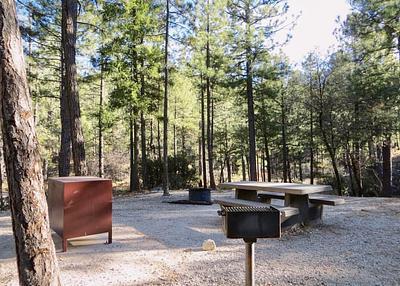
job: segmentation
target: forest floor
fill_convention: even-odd
[[[227,240],[221,230],[221,219],[217,216],[218,205],[206,206],[167,204],[159,192],[147,195],[115,197],[113,205],[113,243],[109,245],[104,244],[107,238],[105,234],[70,240],[67,253],[60,252],[61,240],[54,234],[63,285],[240,285],[244,285],[244,243],[240,240]],[[345,205],[325,208],[323,224],[284,234],[281,239],[259,239],[256,245],[256,275],[257,285],[400,285],[399,267],[400,263],[400,199],[366,198],[347,198]],[[8,212],[0,212],[0,285],[18,285],[11,221]],[[214,239],[218,248],[214,251],[202,251],[201,246],[205,239]],[[172,196],[167,199],[183,199],[188,196],[186,192],[172,192]],[[232,196],[230,192],[213,193],[213,197]]]

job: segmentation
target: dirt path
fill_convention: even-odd
[[[216,215],[217,206],[178,205],[163,203],[160,193],[137,197],[122,197],[114,199],[113,210],[113,244],[105,245],[107,234],[71,240],[67,253],[58,253],[63,285],[243,285],[244,277],[244,245],[241,240],[227,240],[221,231],[220,218]],[[400,263],[400,199],[362,198],[349,198],[344,206],[326,207],[323,224],[294,233],[286,234],[280,239],[260,239],[256,245],[256,269],[257,285],[400,285],[399,267]],[[0,212],[0,285],[18,285],[11,224],[8,212]],[[201,245],[204,240],[211,238],[217,243],[217,250],[212,252],[201,251]],[[181,192],[175,192],[172,199],[185,198],[186,194]],[[60,252],[61,246],[59,238],[55,236],[56,247]],[[226,196],[232,193],[221,193],[213,196]]]

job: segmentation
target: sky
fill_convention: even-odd
[[[339,15],[342,22],[348,13],[350,13],[350,6],[346,0],[288,0],[289,8],[289,15],[293,14],[297,15],[301,13],[296,25],[292,32],[292,38],[288,44],[282,48],[283,52],[287,55],[292,63],[301,63],[306,54],[311,51],[316,50],[323,54],[326,54],[330,46],[337,44],[337,40],[333,34],[334,30],[338,25],[335,20]]]

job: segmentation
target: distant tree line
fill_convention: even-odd
[[[304,59],[301,67],[292,66],[285,56],[275,51],[285,42],[276,42],[274,32],[295,23],[296,18],[290,18],[287,1],[221,0],[175,1],[80,1],[36,1],[20,0],[18,4],[28,66],[28,75],[34,105],[45,175],[89,174],[110,177],[117,181],[126,181],[130,191],[139,191],[161,185],[167,195],[169,188],[179,188],[197,185],[214,188],[220,182],[228,180],[252,180],[333,184],[337,193],[359,196],[374,195],[391,195],[398,185],[398,167],[392,163],[392,156],[399,154],[399,12],[394,1],[350,1],[353,9],[336,33],[342,46],[327,56],[312,52]],[[176,166],[186,164],[189,174],[170,166]]]

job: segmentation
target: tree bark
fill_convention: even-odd
[[[173,150],[174,158],[176,158],[177,154],[177,146],[176,129],[176,121],[177,117],[176,94],[174,97],[174,116],[173,133]]]
[[[391,144],[391,139],[389,135],[383,143],[382,150],[383,173],[382,178],[383,188],[382,192],[383,196],[389,197],[392,196],[392,165]]]
[[[286,129],[286,120],[285,107],[283,103],[281,105],[281,122],[282,142],[282,153],[283,173],[283,181],[286,183],[288,180],[288,155],[287,148]]]
[[[313,131],[314,127],[313,111],[311,109],[310,114],[310,184],[314,184],[314,129]]]
[[[207,109],[207,139],[208,163],[210,183],[210,188],[215,189],[216,187],[214,174],[213,151],[213,145],[212,140],[213,142],[212,127],[212,118],[211,101],[212,103],[211,93],[210,68],[211,68],[210,63],[210,43],[209,38],[210,34],[209,15],[209,10],[207,13],[207,25],[206,30],[207,34],[206,51],[206,69],[207,67],[206,76],[206,87]],[[208,0],[207,4],[208,10],[210,5],[209,0]]]
[[[254,110],[253,87],[253,79],[252,54],[250,43],[246,42],[246,91],[248,110],[248,120],[249,160],[249,181],[256,181],[256,146],[255,117]],[[251,15],[250,2],[247,2],[245,11],[246,31],[246,35],[250,34]]]
[[[139,178],[138,173],[138,152],[139,154],[138,145],[138,126],[136,121],[134,118],[133,112],[130,112],[130,119],[129,123],[130,133],[130,191],[133,192],[139,192],[140,190]]]
[[[153,126],[153,120],[151,117],[150,122],[150,137],[149,144],[151,152],[151,156],[150,156],[153,160],[155,157],[155,152],[156,154],[155,149],[154,143]]]
[[[261,157],[262,162],[262,166],[261,169],[262,167],[261,174],[262,178],[262,182],[265,182],[266,180],[265,165],[265,153],[263,153]]]
[[[201,187],[203,186],[202,177],[203,176],[202,171],[202,148],[201,135],[199,135],[198,138],[198,155],[199,177],[199,187]],[[201,131],[201,121],[199,121],[199,128]]]
[[[164,196],[169,196],[169,184],[168,163],[168,81],[169,83],[168,74],[168,53],[169,31],[169,25],[170,9],[169,11],[170,5],[169,0],[166,0],[166,23],[165,38],[164,61],[164,94],[163,127],[163,185],[163,190]]]
[[[138,136],[139,128],[137,120],[134,117],[133,122],[133,136],[134,150],[133,175],[134,173],[133,180],[133,187],[135,192],[140,192],[141,190],[140,186],[138,166],[139,166],[139,140]]]
[[[147,159],[146,140],[146,123],[143,112],[141,112],[141,123],[140,121],[141,127],[141,152],[142,158],[141,156],[142,166],[142,173],[143,187],[145,190],[148,186],[147,181]]]
[[[157,146],[158,156],[158,160],[162,161],[161,146],[161,138],[160,125],[160,121],[161,120],[157,119]]]
[[[286,147],[287,161],[287,165],[286,163],[287,168],[288,180],[291,184],[292,182],[291,166],[291,162],[289,158],[289,149],[290,148]]]
[[[147,176],[147,159],[146,138],[146,121],[144,116],[144,112],[142,111],[140,115],[141,133],[141,155],[142,155],[141,159],[142,163],[141,162],[142,168],[141,167],[142,174],[143,186],[145,189],[148,187]],[[145,68],[144,59],[141,59],[140,85],[140,95],[143,100],[145,99],[145,77],[144,70]],[[141,42],[143,43],[143,38],[142,36]]]
[[[71,144],[71,123],[70,118],[69,105],[67,96],[65,88],[65,61],[64,57],[63,48],[65,45],[64,33],[62,30],[61,37],[60,60],[60,107],[61,129],[61,137],[59,157],[58,164],[59,176],[62,177],[71,175],[70,174]],[[62,17],[62,26],[66,25],[65,24],[65,17]]]
[[[264,138],[265,154],[267,162],[267,181],[270,182],[271,182],[272,178],[271,165],[271,159],[269,149],[269,145],[267,135],[265,129],[264,131]]]
[[[344,159],[346,163],[345,165],[347,168],[347,169],[349,176],[349,190],[351,190],[352,195],[355,196],[359,196],[359,195],[354,187],[353,180],[353,171],[351,167],[350,156],[350,151],[347,143],[344,156],[345,157]]]
[[[100,73],[100,85],[99,102],[99,106],[98,127],[98,133],[99,131],[98,138],[98,168],[99,177],[103,177],[104,173],[104,164],[103,147],[104,143],[103,132],[103,119],[102,121],[103,115],[103,80],[104,82],[103,75],[104,77],[103,70],[103,58],[101,58]]]
[[[303,174],[302,161],[300,156],[299,160],[298,165],[299,163],[299,179],[302,183],[303,181]]]
[[[58,265],[53,242],[51,237],[46,200],[44,189],[38,143],[35,131],[34,121],[25,67],[21,38],[17,22],[15,2],[10,0],[1,0],[0,5],[0,95],[1,117],[5,160],[9,191],[12,221],[16,249],[17,263],[20,285],[60,285]]]
[[[74,169],[75,175],[80,176],[87,175],[87,169],[85,157],[84,140],[80,116],[80,109],[77,82],[76,53],[76,43],[77,21],[77,0],[62,0],[62,17],[64,17],[62,31],[63,29],[65,43],[64,44],[65,70],[65,91],[68,99],[71,124],[71,134],[72,150],[74,165]]]
[[[3,157],[3,151],[1,147],[0,150],[0,210],[3,210],[5,207],[5,199],[3,195],[3,171],[2,167]],[[1,138],[0,140],[1,142]]]
[[[206,139],[206,135],[205,128],[206,130],[205,123],[205,119],[204,98],[204,90],[203,85],[202,74],[200,79],[201,83],[200,85],[201,91],[201,139],[202,159],[202,166],[203,184],[204,188],[207,188],[207,177],[206,158],[206,142],[205,144]]]
[[[225,150],[226,154],[225,155],[226,159],[227,173],[228,178],[228,182],[231,182],[232,180],[232,171],[231,166],[230,153],[228,141],[228,129],[226,123],[225,125]]]
[[[227,173],[228,179],[227,177],[228,181],[228,182],[232,182],[232,174],[231,165],[230,156],[228,153],[226,156]]]
[[[350,165],[354,176],[353,178],[354,180],[356,191],[357,196],[361,196],[363,192],[362,181],[361,176],[360,161],[359,150],[357,151],[358,147],[359,149],[359,144],[356,144],[355,149],[356,147],[355,155],[354,153],[350,153],[350,161],[351,165]]]
[[[242,163],[242,175],[243,181],[246,181],[246,165],[244,156],[243,153],[241,157]]]
[[[132,111],[130,111],[129,122],[129,140],[130,164],[130,185],[129,183],[130,188],[130,192],[134,192],[135,190],[135,183],[134,160],[134,130],[133,116]]]
[[[225,161],[221,160],[220,173],[220,178],[219,182],[222,183],[224,182],[224,171],[225,165],[224,167],[224,162]]]

